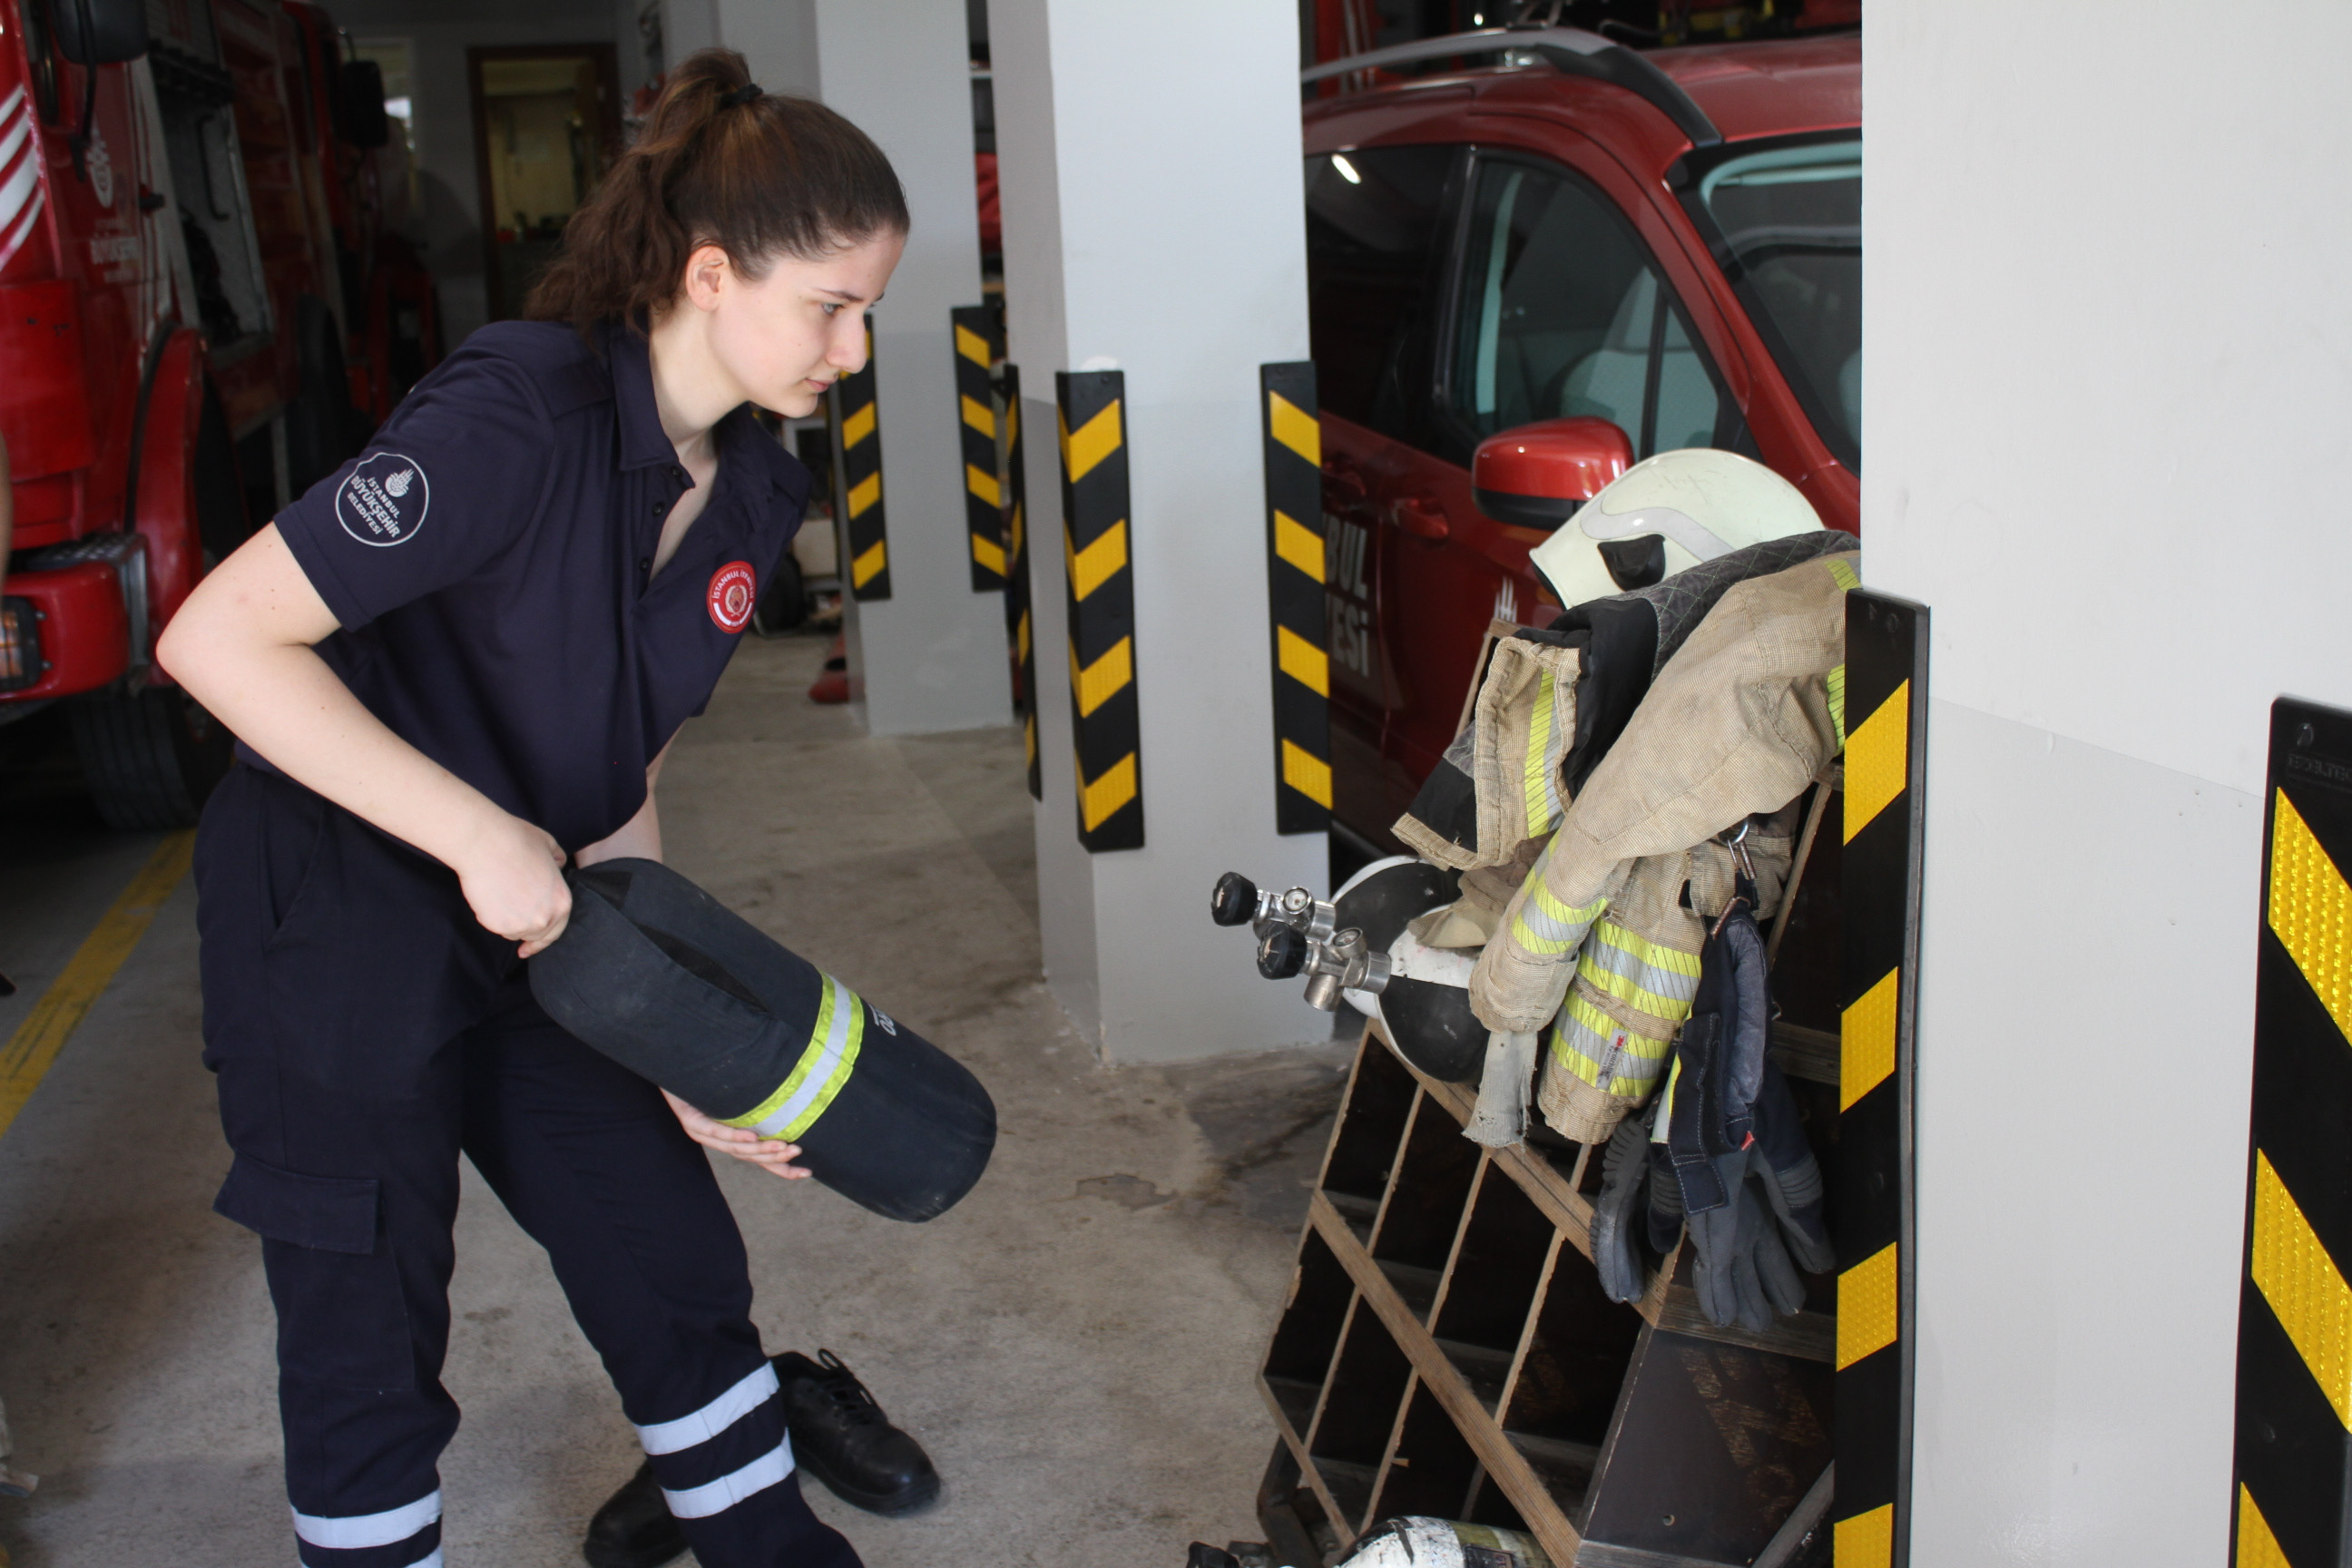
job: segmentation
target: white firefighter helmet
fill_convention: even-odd
[[[1762,542],[1823,528],[1818,514],[1793,485],[1766,466],[1738,454],[1709,448],[1685,448],[1658,454],[1633,466],[1594,495],[1530,554],[1533,563],[1568,607],[1649,584],[1706,560]]]

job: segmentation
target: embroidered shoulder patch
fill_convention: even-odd
[[[421,527],[429,508],[430,486],[423,469],[414,459],[396,453],[378,452],[361,461],[338,489],[334,503],[337,520],[345,532],[360,542],[379,548],[406,543]]]

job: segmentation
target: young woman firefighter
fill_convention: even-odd
[[[522,962],[562,933],[571,906],[562,865],[661,853],[654,781],[680,723],[702,710],[799,521],[811,477],[753,422],[752,406],[803,416],[866,356],[864,319],[900,257],[908,220],[899,183],[876,144],[833,111],[751,86],[740,56],[708,50],[679,66],[643,132],[578,213],[521,321],[486,327],[409,395],[359,459],[302,497],[205,579],[163,639],[164,665],[240,737],[240,763],[208,804],[196,850],[206,1049],[234,1160],[216,1208],[258,1233],[277,1315],[287,1476],[301,1562],[314,1568],[422,1568],[441,1563],[437,1458],[459,1419],[441,1384],[461,1151],[542,1247],[642,1441],[646,1468],[598,1513],[588,1555],[609,1568],[666,1561],[690,1545],[707,1568],[836,1568],[858,1558],[802,1500],[787,1417],[825,1479],[881,1511],[929,1500],[938,1478],[835,1362],[761,1353],[742,1242],[700,1144],[793,1178],[797,1149],[712,1121],[561,1032],[531,999]]]

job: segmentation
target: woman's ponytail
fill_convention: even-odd
[[[870,138],[837,113],[812,100],[759,91],[740,54],[715,47],[693,54],[672,71],[635,143],[620,156],[566,226],[562,247],[530,289],[521,312],[527,319],[563,321],[582,326],[615,317],[635,324],[669,303],[681,286],[686,260],[697,246],[717,245],[740,272],[757,279],[779,255],[805,259],[909,226],[903,192],[887,158]]]

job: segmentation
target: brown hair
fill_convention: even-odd
[[[685,262],[698,245],[717,245],[738,270],[756,280],[778,255],[807,259],[910,226],[903,191],[888,160],[870,138],[840,114],[807,99],[757,93],[741,54],[711,47],[697,52],[673,69],[635,143],[621,155],[566,226],[562,247],[530,289],[522,311],[526,319],[564,321],[582,326],[616,317],[636,327],[641,317],[670,303],[681,287]]]

